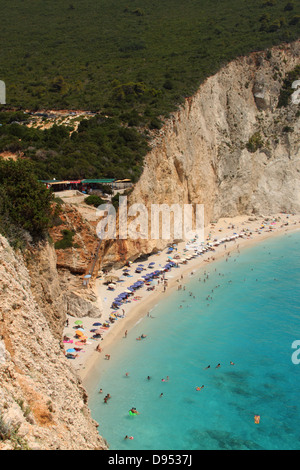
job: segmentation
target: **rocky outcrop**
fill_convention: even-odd
[[[96,233],[95,222],[87,219],[84,215],[85,211],[90,215],[89,213],[91,209],[87,206],[87,210],[84,210],[84,206],[77,207],[78,205],[67,203],[63,203],[59,215],[59,223],[50,229],[50,235],[54,243],[63,239],[63,231],[66,230],[73,233],[72,246],[68,248],[60,249],[56,249],[56,265],[58,269],[66,270],[75,275],[85,274],[93,258],[93,256],[97,248],[98,240]]]
[[[33,292],[38,286],[32,286],[31,277],[21,256],[15,254],[5,239],[0,236],[0,361],[0,449],[40,449],[44,450],[107,449],[106,443],[99,435],[96,422],[91,418],[87,403],[87,396],[80,379],[72,369],[61,348],[48,312],[42,309],[36,300]],[[47,277],[54,266],[48,256],[49,270],[45,266],[46,276],[43,284],[46,302],[55,309],[59,305],[52,301],[55,294],[60,297],[59,285],[52,281],[52,288],[47,282]],[[40,277],[45,276],[45,272],[41,272]],[[44,248],[46,253],[49,248]]]
[[[51,330],[56,339],[60,341],[62,338],[62,334],[66,319],[66,315],[83,317],[88,316],[101,318],[102,310],[101,310],[93,292],[84,288],[82,278],[74,275],[67,268],[63,269],[58,268],[57,252],[51,244],[47,243],[43,243],[37,246],[28,248],[25,255],[26,263],[31,284],[31,292],[41,311],[46,319]]]
[[[277,47],[268,52],[258,52],[246,57],[241,57],[225,66],[216,74],[205,81],[194,96],[186,99],[185,103],[166,123],[153,139],[151,152],[146,156],[143,173],[130,198],[130,204],[143,202],[149,209],[151,204],[173,203],[186,204],[204,204],[205,224],[222,217],[235,216],[241,214],[269,214],[281,212],[300,212],[300,184],[299,107],[291,101],[287,107],[277,108],[281,88],[286,74],[299,64],[300,40],[292,44]],[[122,240],[110,245],[106,255],[107,262],[113,258],[122,260],[135,258],[144,253],[149,253],[166,245],[171,240],[145,240],[131,241]]]
[[[97,298],[93,292],[88,292],[85,299],[82,293],[79,294],[73,291],[74,292],[69,292],[65,294],[65,298],[67,303],[67,311],[68,315],[76,317],[85,317],[85,316],[93,318],[97,318],[101,317],[101,312],[96,304],[102,300]]]

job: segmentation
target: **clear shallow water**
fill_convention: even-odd
[[[99,378],[95,377],[89,393],[89,403],[94,419],[100,424],[99,433],[107,439],[111,450],[133,450],[300,449],[299,413],[300,409],[300,366],[292,363],[292,341],[300,339],[300,231],[264,242],[221,261],[205,266],[189,278],[185,291],[176,291],[157,305],[150,313],[154,318],[145,317],[113,350],[110,361],[101,361],[99,365]],[[134,405],[141,415],[129,416],[128,411]],[[106,405],[102,399],[109,392],[112,397]],[[254,424],[254,414],[261,415],[260,424]],[[135,341],[142,332],[148,336],[141,341]],[[134,440],[124,440],[124,435],[133,436]],[[203,386],[202,391],[196,391],[196,386]],[[97,393],[101,387],[104,394]],[[161,381],[168,376],[170,381]]]

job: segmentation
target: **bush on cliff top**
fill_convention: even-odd
[[[15,244],[20,237],[23,238],[25,233],[29,233],[33,240],[42,239],[46,237],[49,226],[51,222],[52,213],[51,202],[53,197],[51,192],[41,183],[37,180],[31,163],[25,160],[19,160],[15,161],[11,160],[5,161],[0,159],[0,233],[6,237]]]

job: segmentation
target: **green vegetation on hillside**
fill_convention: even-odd
[[[120,115],[124,120],[142,124],[167,113],[186,96],[191,95],[206,77],[216,72],[221,66],[239,55],[270,47],[281,42],[294,40],[299,37],[300,27],[299,21],[300,7],[299,1],[265,0],[158,0],[104,0],[100,1],[86,0],[38,0],[8,1],[1,0],[1,26],[0,79],[5,81],[7,88],[7,102],[9,106],[18,106],[34,109],[49,108],[76,108],[92,110],[106,110],[106,114]]]
[[[14,247],[20,247],[29,240],[28,233],[33,240],[43,239],[47,234],[52,218],[52,213],[51,202],[53,197],[51,192],[41,183],[38,182],[32,168],[33,166],[29,161],[19,160],[15,162],[11,160],[5,161],[0,159],[0,233],[8,238]]]
[[[71,128],[59,126],[43,131],[29,128],[15,123],[24,120],[19,111],[7,119],[2,112],[0,116],[0,151],[21,152],[34,162],[35,172],[40,179],[59,179],[99,177],[130,178],[135,181],[139,178],[143,165],[143,158],[148,149],[146,137],[149,130],[159,129],[163,121],[187,96],[191,96],[206,78],[218,71],[220,67],[238,56],[298,39],[300,31],[300,2],[273,0],[154,0],[100,0],[36,0],[8,1],[0,0],[1,18],[0,79],[6,81],[6,108],[37,110],[44,109],[82,109],[98,112],[97,116],[88,121],[82,121],[77,131],[70,134]]]
[[[55,249],[63,249],[72,248],[73,246],[73,238],[75,234],[75,232],[74,231],[66,230],[67,229],[61,231],[63,238],[54,243]]]
[[[135,182],[140,175],[143,167],[143,158],[149,148],[145,137],[135,129],[122,126],[118,119],[108,118],[103,118],[98,115],[88,120],[83,120],[78,127],[77,131],[70,134],[70,127],[54,125],[51,129],[42,130],[26,126],[17,121],[10,122],[9,113],[1,112],[0,117],[0,122],[4,122],[4,117],[11,124],[3,124],[0,128],[0,152],[21,152],[34,163],[34,168],[38,179],[72,179],[89,178],[102,176],[119,179],[128,178]]]

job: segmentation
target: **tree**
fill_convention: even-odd
[[[285,11],[292,11],[294,9],[294,5],[293,2],[289,2],[285,5],[284,10]]]
[[[96,207],[100,206],[101,204],[105,204],[105,200],[104,202],[98,195],[90,195],[84,199],[84,202],[89,205]]]
[[[34,240],[40,239],[45,237],[49,226],[51,222],[51,217],[52,213],[51,202],[53,198],[51,191],[46,188],[46,186],[38,181],[33,171],[31,163],[25,160],[9,161],[0,161],[0,187],[5,198],[0,209],[0,217],[5,216],[10,223],[18,228],[29,232]]]

